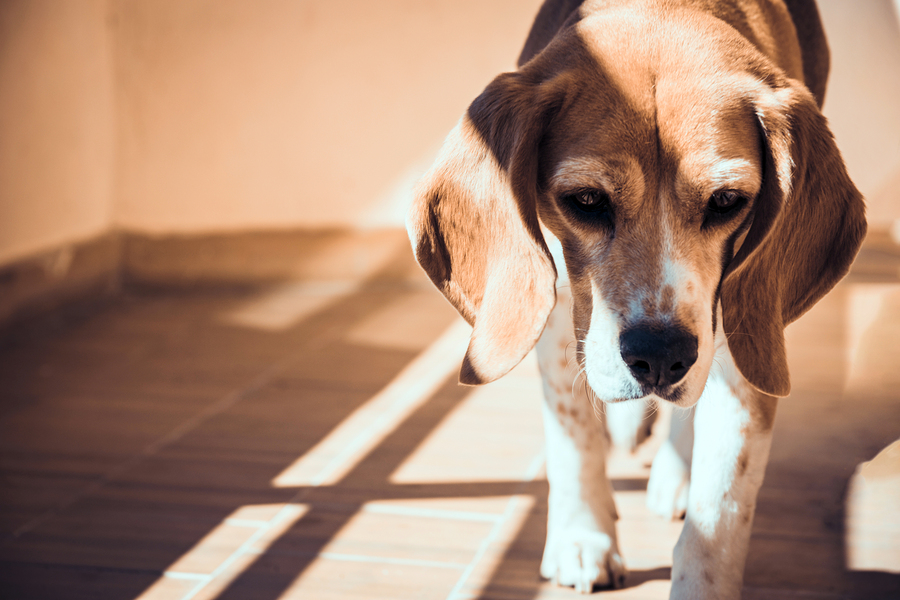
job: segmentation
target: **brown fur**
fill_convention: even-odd
[[[635,297],[644,303],[644,317],[667,318],[695,332],[717,326],[705,320],[721,289],[724,329],[738,368],[754,388],[780,397],[790,392],[782,328],[808,309],[846,273],[865,232],[863,200],[849,179],[816,100],[823,98],[825,74],[810,62],[827,51],[818,18],[805,2],[753,1],[549,1],[544,6],[522,54],[520,71],[499,75],[475,101],[449,139],[439,160],[420,185],[408,222],[417,258],[437,286],[475,328],[460,378],[465,383],[484,383],[503,375],[524,357],[536,341],[553,306],[556,274],[540,229],[542,223],[562,242],[572,288],[576,331],[586,331],[591,321],[592,282],[603,282],[604,301],[626,325]],[[753,167],[726,180],[752,199],[737,218],[717,227],[703,227],[707,199],[721,184],[711,175],[722,161],[735,159]],[[579,187],[604,189],[611,196],[616,234],[578,220],[565,210],[561,197]],[[676,298],[665,282],[659,259],[664,250],[694,271],[691,287]]]

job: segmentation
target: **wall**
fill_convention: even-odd
[[[156,0],[117,3],[120,173],[115,221],[128,229],[159,233],[307,226],[401,224],[408,186],[428,165],[442,140],[472,100],[497,73],[512,69],[540,0],[344,0],[257,0]]]
[[[5,0],[0,3],[0,264],[67,242],[89,238],[110,228],[113,204],[114,106],[112,54],[105,0],[81,0],[77,2],[58,2],[50,0]]]
[[[411,182],[428,166],[441,141],[468,104],[495,74],[511,68],[540,0],[254,0],[5,0],[0,3],[0,265],[37,252],[120,228],[151,234],[204,233],[264,228],[400,225]],[[854,178],[868,198],[873,225],[884,228],[900,217],[900,113],[894,106],[900,94],[900,30],[891,0],[868,0],[864,3],[822,0],[822,12],[833,50],[833,73],[825,108]]]
[[[886,228],[900,218],[900,101],[900,21],[897,12],[900,3],[889,0],[867,0],[863,2],[848,2],[844,0],[818,0],[831,51],[831,72],[824,110],[854,181],[866,197],[870,227]]]
[[[152,233],[197,232],[277,227],[401,225],[410,185],[428,166],[443,138],[469,103],[494,75],[511,67],[541,0],[379,0],[304,0],[192,0],[156,0],[152,2],[117,2],[117,63],[120,169],[115,218],[120,226]],[[885,228],[900,215],[900,112],[893,107],[900,94],[900,32],[892,0],[868,0],[864,4],[824,0],[819,3],[832,49],[832,73],[825,110],[854,179],[867,198],[872,226]]]
[[[197,233],[262,228],[401,225],[409,184],[427,167],[443,138],[471,101],[495,74],[511,68],[541,0],[343,0],[78,0],[5,0],[0,3],[0,265],[119,227],[146,233]]]

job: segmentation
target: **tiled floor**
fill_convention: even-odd
[[[359,280],[301,280],[261,289],[132,289],[105,307],[23,335],[0,349],[0,598],[118,599],[500,599],[575,598],[575,592],[540,581],[538,571],[545,529],[547,485],[543,473],[538,375],[531,358],[500,382],[476,390],[457,387],[454,376],[466,341],[466,328],[411,263],[400,234],[396,254]],[[900,598],[900,450],[873,462],[851,481],[855,469],[900,435],[900,254],[876,246],[864,253],[854,274],[788,332],[795,393],[780,404],[769,468],[760,498],[746,574],[745,599]],[[653,517],[643,506],[652,440],[635,457],[619,452],[610,461],[620,515],[620,542],[631,573],[626,590],[600,592],[599,598],[655,599],[668,597],[672,547],[682,526]]]

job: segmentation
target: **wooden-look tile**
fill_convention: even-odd
[[[270,556],[304,555],[310,552],[401,561],[418,561],[462,568],[472,560],[481,542],[494,526],[495,520],[483,518],[479,515],[462,515],[443,511],[423,512],[404,507],[387,507],[383,505],[364,505],[350,514],[315,506],[276,544],[269,549]]]
[[[518,600],[575,598],[574,592],[539,579],[538,571],[546,532],[547,486],[541,466],[540,379],[531,356],[504,380],[477,390],[455,386],[460,356],[446,355],[446,375],[408,411],[397,412],[373,446],[361,446],[332,480],[275,485],[276,478],[391,384],[456,318],[450,306],[425,283],[410,286],[406,263],[386,264],[394,237],[359,270],[367,280],[278,324],[227,319],[250,305],[284,318],[286,305],[265,303],[274,288],[130,292],[106,309],[16,347],[0,349],[0,522],[7,533],[30,522],[34,525],[0,543],[0,596],[8,598],[106,598],[117,600],[331,598],[436,598]],[[900,302],[896,286],[849,280],[788,330],[793,396],[780,402],[772,451],[753,530],[744,597],[753,600],[889,598],[899,587],[900,575],[870,570],[893,567],[898,546],[889,535],[897,513],[893,487],[868,482],[846,486],[858,467],[899,436],[900,406],[896,401]],[[683,524],[655,518],[644,506],[653,438],[634,455],[613,452],[608,468],[616,490],[620,547],[631,573],[625,590],[603,590],[597,598],[660,599],[668,596],[672,549]],[[357,256],[367,241],[303,263],[304,273],[326,272],[330,260]],[[859,557],[858,571],[847,571],[846,555]],[[298,286],[293,292],[315,296],[315,288]]]
[[[345,339],[349,343],[364,346],[416,351],[426,347],[436,339],[453,319],[457,318],[454,310],[438,291],[433,289],[414,289],[409,293],[405,294],[359,322],[349,331]]]
[[[172,600],[184,598],[192,596],[197,588],[201,586],[205,583],[205,579],[194,577],[184,577],[180,575],[162,575],[133,600]]]
[[[455,515],[462,518],[469,514],[473,520],[494,520],[500,518],[507,509],[511,496],[463,496],[457,497],[415,498],[407,499],[379,500],[368,504],[373,508],[399,512],[403,511],[418,512],[426,514],[433,512],[438,513],[450,513],[448,518]]]
[[[44,599],[53,600],[65,598],[67,600],[123,600],[136,598],[158,578],[158,572],[126,569],[88,567],[75,567],[66,563],[55,564],[21,561],[0,561],[0,590],[3,598],[22,600]],[[166,600],[179,599],[183,596],[171,595]],[[176,594],[179,589],[172,589]]]
[[[672,568],[672,550],[683,528],[683,521],[677,520],[673,521],[663,519],[651,513],[645,506],[646,492],[616,492],[615,497],[617,509],[620,515],[617,527],[620,549],[630,570],[647,570]]]
[[[534,358],[530,355],[519,371],[484,387],[473,389],[464,399],[391,475],[391,481],[399,483],[418,483],[468,481],[527,480],[533,478],[543,456],[543,434],[540,410],[542,400],[539,380],[534,374]]]
[[[0,531],[7,536],[13,534],[31,522],[77,494],[95,480],[96,476],[58,471],[54,473],[38,472],[23,472],[13,467],[5,465],[2,469],[3,489],[0,493]]]
[[[281,585],[268,591],[266,579],[261,576],[248,578],[226,594],[224,598],[278,598],[282,600],[305,600],[309,598],[326,600],[444,600],[462,573],[462,568],[413,563],[375,562],[339,558],[323,557],[316,560],[307,571],[293,581],[282,592]]]

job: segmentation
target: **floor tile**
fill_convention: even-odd
[[[229,600],[427,598],[522,600],[575,598],[576,594],[539,577],[547,514],[539,376],[531,355],[507,377],[482,388],[460,388],[455,382],[468,329],[453,350],[435,343],[458,316],[420,273],[410,280],[406,262],[389,263],[397,237],[388,235],[383,249],[365,257],[377,237],[350,244],[331,236],[300,270],[319,275],[333,259],[361,260],[354,285],[316,287],[316,278],[293,285],[235,289],[133,288],[101,310],[0,351],[0,567],[0,597],[123,600]],[[849,279],[787,331],[794,393],[779,403],[770,461],[759,498],[746,573],[745,599],[863,599],[899,597],[896,489],[892,477],[875,477],[867,462],[900,436],[899,369],[900,286]],[[656,599],[668,597],[673,547],[683,524],[654,517],[645,507],[649,463],[661,438],[652,436],[633,454],[616,449],[608,461],[620,518],[617,525],[621,552],[631,573],[625,589],[599,591],[597,598]],[[284,477],[297,464],[314,465],[300,476]],[[420,370],[420,356],[436,356]]]

